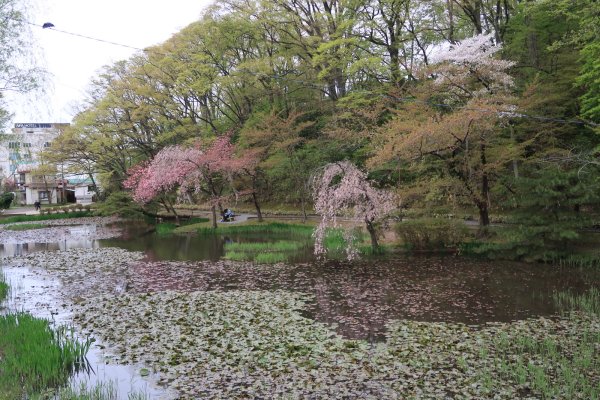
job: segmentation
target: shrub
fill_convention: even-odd
[[[449,247],[455,247],[464,241],[468,235],[468,229],[464,222],[450,219],[426,218],[420,218],[422,219],[408,220],[401,222],[396,225],[396,231],[402,240],[405,246],[411,249],[425,250],[442,249]]]
[[[125,192],[112,192],[103,203],[98,203],[97,210],[97,214],[101,216],[109,216],[116,215],[127,218],[143,218],[144,216],[141,206],[133,201],[129,193]],[[86,209],[89,209],[89,205],[86,205]]]
[[[0,196],[0,209],[8,209],[12,203],[14,199],[14,194],[12,193],[5,193],[1,195]]]

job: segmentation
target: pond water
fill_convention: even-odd
[[[448,255],[424,256],[399,254],[354,262],[337,261],[319,262],[315,260],[307,237],[300,238],[289,235],[159,235],[142,225],[128,224],[121,226],[123,233],[119,238],[96,240],[86,239],[84,231],[78,239],[47,243],[17,243],[0,245],[0,256],[22,255],[30,252],[76,248],[116,247],[145,253],[145,259],[132,265],[126,290],[134,292],[148,292],[168,290],[264,290],[283,289],[311,294],[314,299],[305,316],[327,324],[345,337],[375,342],[385,339],[385,324],[393,319],[460,322],[475,325],[493,321],[509,321],[539,316],[551,316],[556,314],[552,298],[554,292],[568,290],[579,293],[599,284],[599,275],[594,271],[548,265],[480,260]],[[276,264],[235,263],[224,260],[230,243],[302,241],[302,245],[288,255],[288,262]],[[119,370],[117,376],[134,376]]]

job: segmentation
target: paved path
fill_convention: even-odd
[[[0,210],[0,214],[3,215],[38,215],[40,211],[36,211],[33,207],[13,207],[4,210]]]
[[[235,218],[234,221],[228,222],[220,222],[218,223],[225,224],[231,224],[240,223],[246,221],[250,218],[257,218],[256,215],[252,214],[235,214]]]

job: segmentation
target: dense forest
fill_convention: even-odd
[[[427,0],[219,0],[206,10],[202,18],[160,45],[105,68],[91,84],[88,101],[68,129],[54,143],[47,157],[56,162],[67,162],[76,173],[98,174],[104,197],[117,196],[136,183],[136,172],[154,162],[163,166],[137,201],[159,201],[169,208],[176,202],[201,203],[231,195],[240,196],[251,204],[288,204],[306,212],[313,204],[309,182],[316,170],[331,162],[348,161],[367,173],[374,187],[395,192],[402,201],[396,215],[413,217],[454,215],[479,221],[479,241],[474,251],[504,253],[516,258],[566,255],[583,230],[598,224],[600,185],[600,3],[594,0]],[[185,152],[205,154],[205,164],[196,168],[196,182],[177,181],[175,155]],[[497,220],[512,228],[491,234],[487,227]]]

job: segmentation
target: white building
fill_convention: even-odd
[[[43,203],[55,203],[60,200],[62,192],[62,182],[55,175],[33,176],[30,172],[40,165],[39,154],[44,148],[49,147],[51,143],[69,123],[15,123],[11,133],[2,135],[0,142],[0,181],[11,180],[16,184],[15,191],[17,195],[16,202],[22,204],[32,204],[36,201]]]

